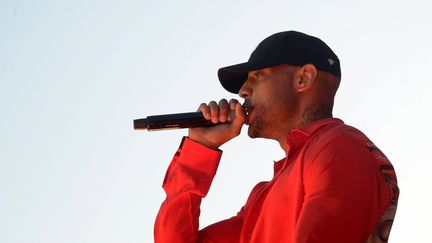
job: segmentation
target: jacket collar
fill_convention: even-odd
[[[286,166],[286,162],[290,154],[294,153],[294,152],[303,147],[306,142],[314,135],[318,133],[322,128],[327,127],[335,127],[345,123],[341,119],[335,118],[326,118],[324,119],[320,119],[301,126],[294,129],[288,134],[287,140],[288,148],[286,152],[287,157],[279,161],[274,163],[274,169],[275,173],[279,171]]]
[[[289,134],[287,138],[287,141],[289,145],[291,140],[296,138],[300,138],[300,137],[307,140],[309,138],[316,133],[322,128],[330,125],[331,127],[336,126],[342,124],[344,124],[342,120],[337,118],[327,118],[323,119],[319,119],[293,129]]]

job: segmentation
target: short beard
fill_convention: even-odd
[[[251,138],[255,138],[260,137],[260,131],[262,131],[267,127],[269,126],[264,118],[266,113],[267,114],[266,110],[263,112],[255,114],[255,117],[254,121],[249,124],[248,132],[248,136]],[[258,110],[254,110],[257,111],[258,113]]]
[[[255,112],[253,120],[249,122],[248,136],[252,138],[263,138],[276,139],[281,135],[276,133],[284,132],[283,129],[285,129],[287,124],[292,124],[296,115],[298,112],[298,102],[297,98],[294,94],[286,97],[285,102],[277,104],[278,103],[273,103],[267,106],[255,106],[253,111]]]
[[[276,119],[278,113],[275,111],[266,107],[255,107],[254,112],[255,110],[254,119],[249,125],[248,132],[248,136],[252,138],[273,138],[271,135],[272,131],[274,130],[274,126],[279,122],[281,122]]]

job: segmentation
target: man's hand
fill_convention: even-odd
[[[237,100],[233,99],[228,103],[226,99],[221,99],[218,104],[214,101],[212,101],[208,104],[203,103],[199,106],[198,111],[201,111],[205,118],[215,124],[221,122],[222,124],[210,127],[206,127],[190,128],[188,136],[190,139],[212,149],[216,149],[226,142],[239,135],[242,127],[246,120],[246,114],[241,105]]]

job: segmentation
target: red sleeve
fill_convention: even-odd
[[[303,206],[295,232],[295,243],[360,243],[365,242],[389,203],[391,195],[390,189],[384,182],[375,159],[365,146],[361,146],[355,141],[348,138],[336,138],[325,145],[321,151],[315,152],[304,166],[304,184],[305,196]]]
[[[219,239],[225,232],[223,231],[236,227],[233,225],[238,225],[238,217],[234,217],[225,221],[215,224],[202,231],[198,231],[201,199],[206,196],[217,170],[222,152],[218,151],[212,150],[187,138],[184,138],[166,173],[163,186],[167,196],[161,206],[155,222],[154,237],[156,243],[169,243],[174,242],[181,243],[212,242],[230,242],[228,238],[230,234],[220,241],[213,240],[213,238]]]

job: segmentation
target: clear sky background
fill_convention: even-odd
[[[163,113],[194,111],[201,102],[235,97],[220,86],[216,74],[219,67],[246,61],[257,44],[268,35],[285,30],[297,30],[320,37],[332,47],[341,60],[343,78],[336,100],[334,115],[365,132],[388,156],[396,167],[401,193],[398,210],[390,239],[391,243],[432,242],[430,234],[431,204],[431,112],[432,20],[429,1],[370,0],[354,1],[210,1],[56,0],[0,0],[0,243],[36,243],[153,242],[153,224],[160,205],[165,196],[161,186],[166,169],[186,130],[155,132],[133,131],[132,119]],[[272,179],[273,161],[283,157],[283,152],[275,142],[261,139],[250,140],[244,130],[241,136],[223,146],[224,155],[210,192],[203,202],[200,223],[202,227],[233,215],[241,208],[253,186],[259,181]]]

